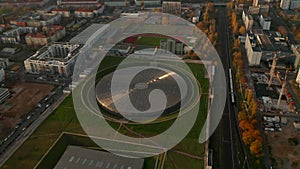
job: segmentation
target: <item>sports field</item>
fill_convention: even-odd
[[[143,36],[138,40],[137,45],[152,46],[160,46],[160,40],[164,39],[168,39],[164,37],[165,38],[159,37],[147,36]]]
[[[90,139],[85,137],[65,134],[61,136],[62,132],[68,132],[72,133],[85,134],[80,125],[73,107],[72,96],[68,96],[64,101],[37,129],[28,139],[13,155],[4,165],[3,169],[19,168],[26,169],[31,169],[35,167],[39,161],[43,158],[38,168],[46,169],[47,168],[53,168],[65,149],[67,145],[76,145],[94,148],[98,148]],[[145,159],[145,168],[147,169],[154,168],[156,160],[158,160],[158,165],[162,165],[163,158],[165,158],[164,167],[166,169],[181,168],[199,169],[203,168],[204,144],[199,144],[198,141],[199,134],[206,118],[207,104],[207,95],[204,94],[201,98],[200,109],[196,122],[189,134],[176,147],[164,154],[154,157]],[[112,127],[117,128],[123,133],[130,135],[136,135],[137,131],[141,135],[153,135],[161,133],[165,129],[172,124],[172,121],[160,122],[162,123],[144,125],[130,124],[125,124],[121,125],[116,123],[111,123]],[[188,65],[201,85],[202,91],[203,93],[207,93],[208,89],[208,79],[204,79],[205,73],[204,66],[199,64],[188,64]],[[100,69],[114,65],[120,62],[124,58],[118,57],[106,57],[101,64]],[[147,128],[151,128],[151,130],[147,130]],[[42,157],[46,154],[45,158]]]

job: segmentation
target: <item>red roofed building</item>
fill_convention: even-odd
[[[66,9],[58,8],[57,9],[53,9],[52,12],[54,14],[59,14],[64,17],[70,17],[70,10]]]
[[[76,9],[74,13],[75,15],[75,17],[92,18],[94,17],[94,13],[93,10],[84,8],[78,8],[80,9]]]
[[[79,8],[75,10],[74,15],[75,13],[75,17],[91,18],[98,15],[103,13],[105,6],[106,5],[101,4],[93,7],[91,7]]]
[[[42,46],[47,44],[51,42],[55,42],[64,37],[66,33],[65,28],[62,26],[58,26],[55,25],[51,26],[43,27],[43,31],[35,34],[27,34],[25,37],[26,44],[30,46]]]

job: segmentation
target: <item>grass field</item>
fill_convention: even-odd
[[[85,134],[80,125],[73,107],[72,96],[68,96],[64,101],[37,129],[29,138],[13,155],[4,165],[2,169],[16,169],[20,168],[25,169],[29,169],[33,168],[59,137],[62,132],[67,132]],[[190,132],[178,145],[171,150],[167,152],[166,160],[164,168],[175,168],[174,165],[178,168],[203,168],[203,160],[201,160],[204,155],[204,144],[199,144],[198,141],[199,134],[206,118],[207,104],[207,96],[203,95],[201,98],[200,109],[196,122]],[[95,147],[96,145],[89,139],[66,135],[61,137],[60,138],[40,164],[38,168],[44,169],[51,168],[54,166],[64,151],[67,145],[71,144],[74,145],[79,145],[89,147]],[[147,130],[150,135],[160,133],[166,128],[172,124],[172,121],[169,121],[156,124],[156,127],[150,125],[125,125],[129,128],[145,134],[146,128],[151,128],[151,130]],[[208,89],[208,79],[204,78],[205,69],[203,65],[195,64],[187,64],[193,72],[195,76],[201,84],[202,90],[205,94]],[[117,57],[109,57],[102,61],[103,66],[100,66],[100,70],[106,67],[103,65],[110,66],[118,63],[124,58]],[[145,169],[151,169],[155,166],[156,157],[155,157],[145,159]],[[123,127],[120,129],[130,135],[130,131]],[[112,125],[117,126],[117,123]]]
[[[167,38],[158,37],[144,36],[142,37],[138,40],[137,45],[153,46],[160,46],[160,40],[167,39]]]

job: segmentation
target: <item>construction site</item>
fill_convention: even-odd
[[[273,58],[268,60],[270,63],[270,69],[262,68],[250,68],[257,100],[260,104],[259,105],[260,110],[258,115],[259,115],[261,122],[260,124],[264,132],[271,159],[275,163],[278,168],[297,168],[300,157],[299,147],[297,149],[299,137],[299,125],[295,125],[300,121],[299,108],[297,104],[297,93],[290,89],[292,88],[289,77],[290,78],[289,74],[292,74],[294,70],[286,67],[277,65],[284,65],[280,60],[289,57],[288,55],[277,57],[276,52]],[[295,141],[295,143],[291,143],[291,139]]]

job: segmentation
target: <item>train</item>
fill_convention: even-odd
[[[234,105],[235,101],[235,97],[233,83],[232,73],[232,69],[230,67],[228,71],[229,71],[229,76],[230,90],[231,103],[233,103]]]

